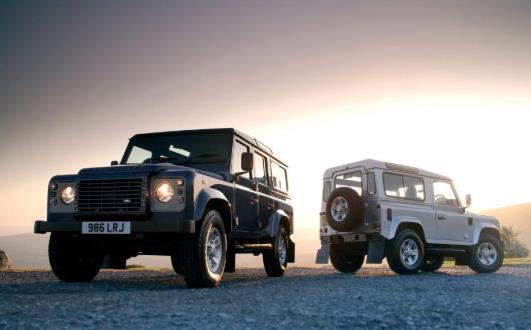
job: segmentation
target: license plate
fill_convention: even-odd
[[[131,226],[130,222],[82,222],[82,234],[131,234]]]

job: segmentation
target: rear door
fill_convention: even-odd
[[[437,227],[437,236],[438,240],[446,240],[458,242],[470,240],[473,227],[462,210],[459,200],[451,182],[442,180],[434,179],[433,184],[433,189],[434,203],[436,215]]]

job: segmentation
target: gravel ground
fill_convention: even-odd
[[[504,267],[498,273],[478,275],[464,267],[444,268],[438,273],[403,276],[394,275],[387,267],[366,267],[355,275],[338,274],[332,269],[289,268],[284,278],[267,278],[262,269],[240,269],[234,274],[226,274],[221,287],[216,289],[187,289],[182,279],[169,270],[102,271],[93,282],[77,284],[61,283],[49,271],[16,271],[0,272],[0,329],[22,328],[26,329],[37,328],[71,329],[84,328],[157,328],[236,329],[351,328],[512,328],[531,329],[531,266],[519,267]]]

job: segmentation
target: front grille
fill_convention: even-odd
[[[145,189],[146,185],[142,179],[110,179],[106,180],[82,180],[77,183],[76,205],[76,211],[86,213],[106,213],[129,212],[145,212]]]

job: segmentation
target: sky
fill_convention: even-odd
[[[530,201],[531,171],[526,170],[531,158],[528,148],[531,135],[531,3],[527,1],[167,1],[1,1],[0,10],[0,175],[5,188],[0,204],[0,235],[31,232],[34,220],[46,218],[46,188],[51,175],[76,173],[80,168],[105,165],[120,158],[130,136],[142,132],[234,126],[268,144],[290,167],[290,184],[296,215],[296,228],[318,228],[322,174],[326,168],[369,158],[415,166],[452,177],[461,195],[472,193],[474,209],[483,210]]]

